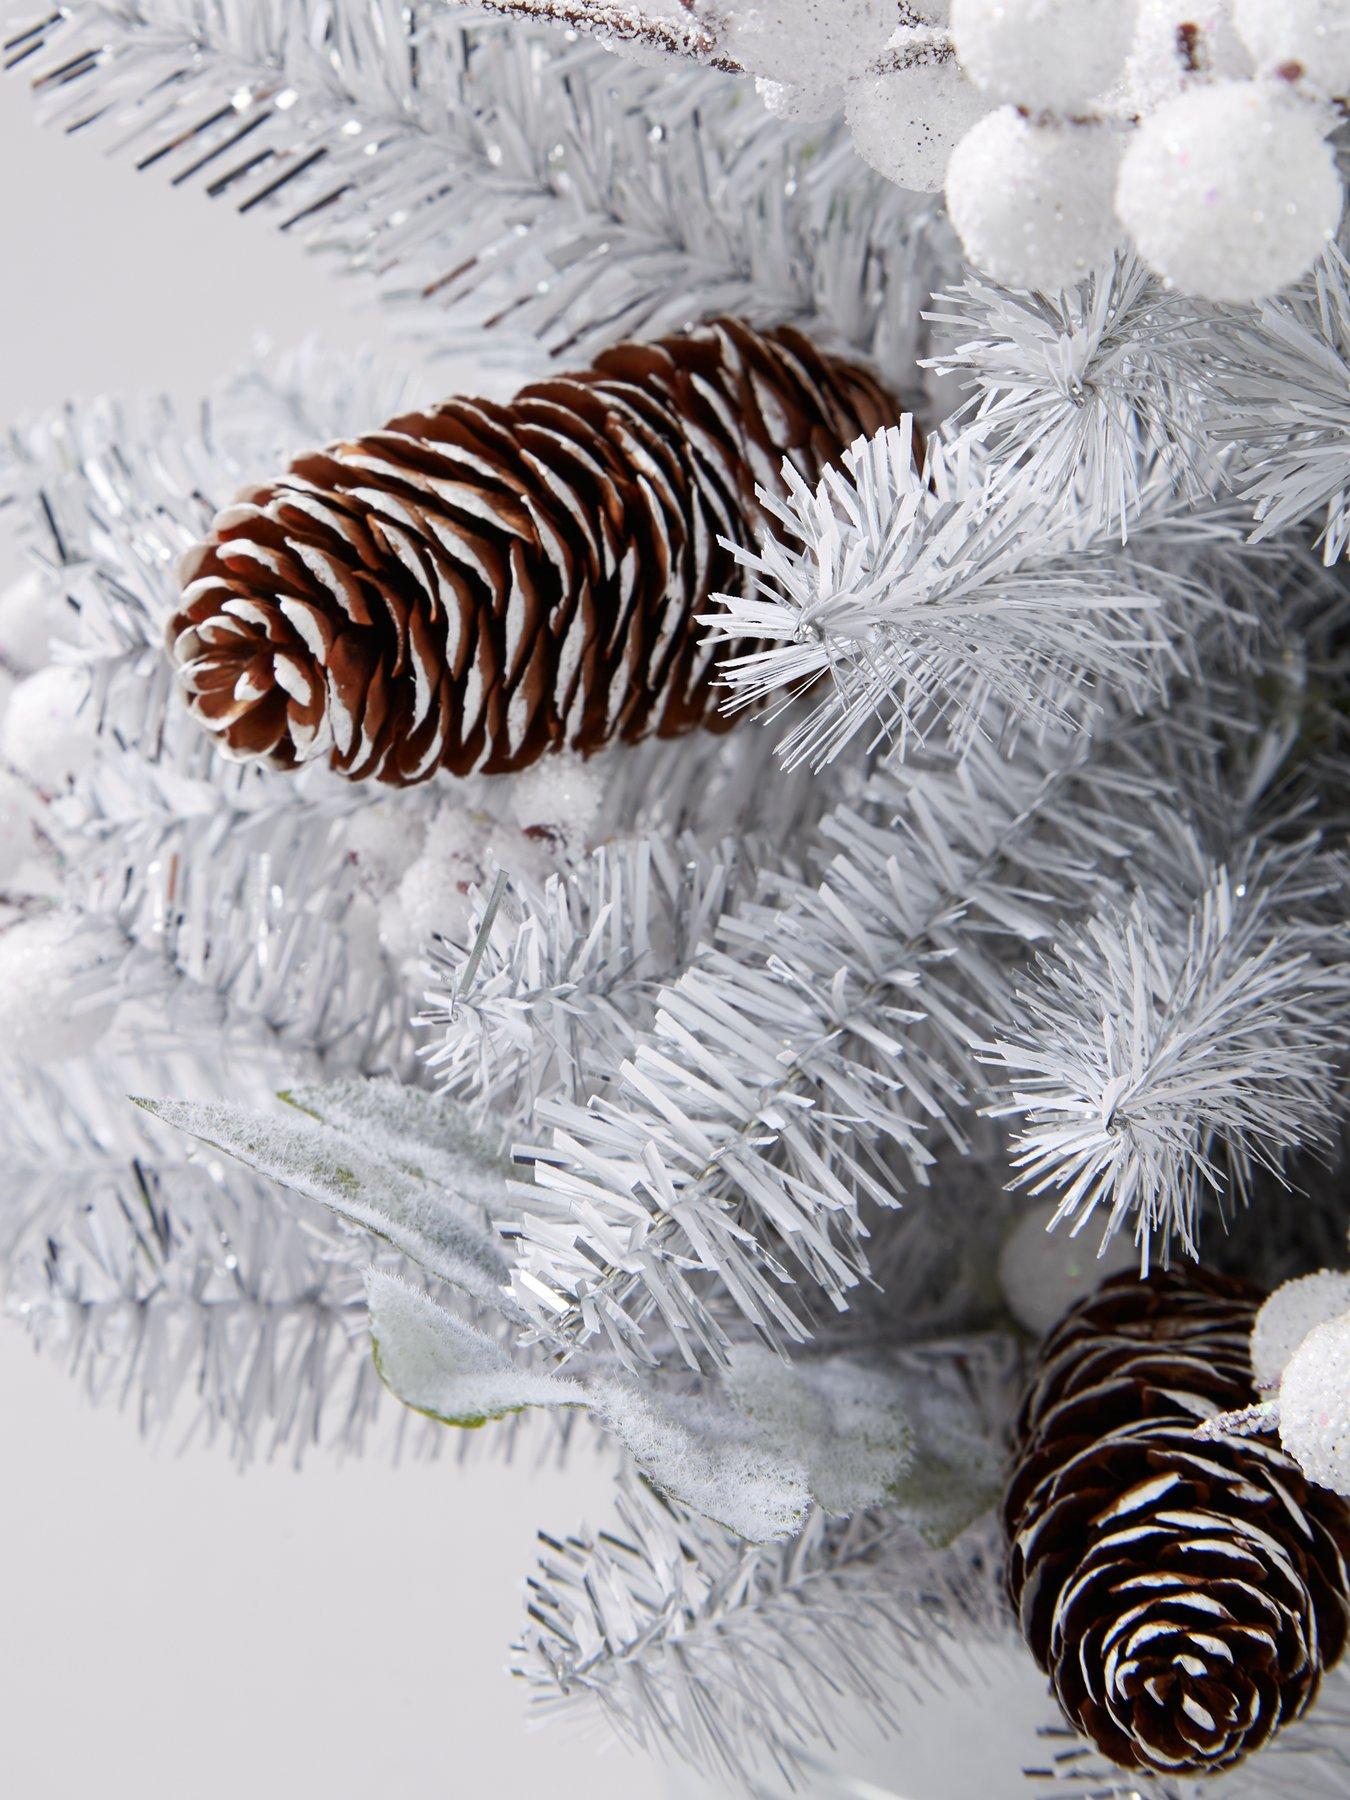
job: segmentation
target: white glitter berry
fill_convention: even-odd
[[[1311,1329],[1350,1310],[1350,1271],[1323,1270],[1284,1283],[1269,1296],[1258,1313],[1252,1332],[1251,1349],[1254,1376],[1259,1387],[1273,1388],[1279,1381],[1291,1356]]]
[[[1118,79],[1130,46],[1134,24],[1134,0],[952,0],[951,27],[958,57],[972,80],[996,98],[1034,107],[1065,111],[1083,107]]]
[[[1142,121],[1122,159],[1116,197],[1117,210],[1142,256],[1158,275],[1189,293],[1220,301],[1251,301],[1278,291],[1305,273],[1334,234],[1343,199],[1332,148],[1323,137],[1324,120],[1319,109],[1298,103],[1280,83],[1225,82],[1191,89]]]
[[[1280,1388],[1280,1435],[1283,1446],[1312,1480],[1350,1498],[1350,1312],[1312,1329],[1290,1360]]]
[[[945,193],[951,218],[972,263],[1008,285],[1054,292],[1077,281],[1109,255],[1120,234],[1110,206],[1119,148],[1117,137],[1106,128],[1046,125],[1033,122],[1006,106],[978,121],[951,153]]]
[[[869,164],[898,185],[917,191],[940,191],[954,144],[988,109],[988,103],[950,58],[927,61],[853,82],[848,91],[846,115],[857,151]]]

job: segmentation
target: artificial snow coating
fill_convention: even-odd
[[[949,58],[942,60],[917,60],[894,70],[860,77],[848,87],[845,114],[858,153],[879,172],[902,187],[918,191],[941,191],[951,151],[962,134],[988,110],[988,102],[964,75],[959,65]]]
[[[1233,0],[1233,18],[1236,29],[1260,70],[1272,70],[1291,65],[1299,65],[1317,88],[1330,97],[1350,94],[1350,7],[1345,0]]]

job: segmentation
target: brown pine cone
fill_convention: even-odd
[[[1070,1312],[1042,1348],[1021,1415],[1015,1463],[1004,1501],[1009,1589],[1023,1632],[1069,1720],[1118,1765],[1173,1774],[1209,1774],[1238,1762],[1312,1704],[1323,1672],[1339,1659],[1350,1631],[1350,1504],[1311,1483],[1276,1445],[1256,1439],[1203,1442],[1193,1435],[1199,1420],[1252,1399],[1248,1337],[1261,1296],[1244,1284],[1192,1271],[1115,1278]]]
[[[745,543],[764,525],[755,484],[780,494],[785,457],[810,482],[857,437],[897,421],[901,408],[862,368],[822,353],[789,327],[762,333],[731,319],[680,336],[610,349],[589,371],[534,382],[509,405],[458,399],[295,460],[286,476],[247,492],[218,515],[209,538],[185,559],[183,599],[167,637],[190,708],[228,755],[289,768],[324,755],[348,777],[411,785],[444,767],[458,774],[516,771],[557,748],[591,753],[613,742],[680,734],[701,725],[722,729],[712,656],[695,618],[713,592],[740,592],[745,578],[718,538]]]

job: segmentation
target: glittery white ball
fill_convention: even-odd
[[[1124,75],[1125,93],[1131,109],[1138,114],[1148,113],[1197,82],[1248,77],[1253,71],[1251,59],[1233,27],[1229,0],[1139,0],[1135,33]]]
[[[951,59],[922,62],[877,76],[866,76],[850,85],[845,113],[859,154],[882,174],[902,187],[918,191],[940,191],[952,150],[962,135],[989,109],[986,100]]]
[[[476,872],[461,862],[423,856],[412,864],[396,890],[408,941],[420,951],[438,934],[454,940],[461,939],[470,916],[468,892],[478,878]]]
[[[836,86],[862,70],[882,52],[896,27],[898,12],[891,0],[742,0],[727,19],[721,35],[726,51],[750,72],[791,84],[809,70],[813,87]]]
[[[765,77],[757,77],[756,90],[767,111],[774,117],[793,123],[816,123],[831,119],[842,109],[845,89],[837,85],[815,86],[808,83],[775,81]]]
[[[19,673],[30,673],[44,666],[49,659],[54,625],[60,613],[60,604],[53,601],[46,586],[36,572],[30,572],[0,591],[0,660]]]
[[[970,78],[996,98],[1065,112],[1082,106],[1109,87],[1118,78],[1130,46],[1134,25],[1134,0],[952,0],[951,27],[957,54]]]
[[[596,768],[577,757],[557,756],[546,758],[509,780],[508,797],[512,812],[522,829],[551,832],[578,843],[587,841],[601,812],[604,798],[604,780]]]
[[[1089,1236],[1087,1229],[1072,1238],[1063,1226],[1053,1232],[1048,1229],[1055,1208],[1037,1205],[1023,1212],[1008,1232],[1000,1254],[998,1272],[1000,1288],[1010,1312],[1024,1328],[1038,1337],[1046,1334],[1075,1303],[1093,1291],[1108,1277],[1139,1266],[1139,1253],[1128,1233],[1115,1233],[1099,1256],[1100,1235]]]
[[[36,828],[40,808],[38,800],[27,784],[9,770],[0,768],[0,885],[12,881],[18,871],[41,850]]]
[[[1270,69],[1299,64],[1313,83],[1328,95],[1350,95],[1350,4],[1345,0],[1234,0],[1234,24],[1259,68]]]
[[[1313,1328],[1350,1310],[1350,1272],[1324,1270],[1284,1283],[1269,1296],[1257,1314],[1251,1337],[1252,1370],[1257,1384],[1265,1389],[1277,1385],[1293,1352]]]
[[[361,808],[344,825],[346,845],[362,872],[375,887],[383,888],[400,879],[420,853],[424,843],[426,824],[425,815],[420,807],[401,798],[377,800]]]
[[[455,940],[462,937],[470,917],[469,891],[484,879],[486,863],[484,852],[486,829],[482,819],[451,802],[442,805],[428,822],[421,851],[403,875],[396,890],[405,940],[421,952],[437,933]]]
[[[92,716],[85,702],[88,682],[82,671],[67,665],[52,664],[18,682],[10,698],[0,730],[0,756],[47,794],[61,793],[93,757],[96,737]]]
[[[1285,1450],[1294,1457],[1311,1480],[1350,1498],[1350,1312],[1312,1329],[1292,1356],[1285,1371],[1279,1394],[1280,1437]]]
[[[1109,256],[1120,235],[1110,204],[1120,145],[1114,134],[1105,128],[1035,124],[1009,106],[980,119],[953,150],[947,171],[946,194],[950,217],[973,264],[1010,286],[1055,291],[1074,283]]]
[[[1161,277],[1186,292],[1217,301],[1253,301],[1275,293],[1305,273],[1335,233],[1343,200],[1332,147],[1323,139],[1321,115],[1270,84],[1232,82],[1190,90],[1143,121],[1121,161],[1116,206],[1143,259]]]
[[[102,963],[120,956],[123,941],[110,928],[94,925],[68,914],[46,914],[22,920],[0,933],[0,1052],[21,1062],[47,1063],[87,1052],[103,1038],[116,1012],[116,999],[81,998],[81,980]]]

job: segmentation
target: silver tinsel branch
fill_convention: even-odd
[[[747,840],[730,840],[709,850],[690,832],[669,841],[652,835],[602,844],[576,867],[539,883],[514,875],[504,890],[481,888],[464,946],[434,939],[427,955],[434,981],[419,1021],[432,1035],[421,1050],[440,1087],[492,1116],[527,1121],[542,1096],[582,1102],[620,1065],[651,1020],[661,988],[690,964],[739,890],[753,884],[754,852]]]
[[[1088,1226],[1097,1211],[1103,1235],[1129,1225],[1146,1263],[1175,1240],[1190,1257],[1198,1256],[1202,1208],[1211,1196],[1243,1204],[1258,1166],[1278,1172],[1295,1151],[1331,1147],[1344,1100],[1340,1064],[1350,1046],[1350,936],[1344,921],[1348,869],[1343,856],[1322,851],[1315,836],[1287,846],[1240,843],[1226,862],[1160,876],[1068,930],[1015,996],[1009,1025],[987,1054],[1006,1074],[1009,1096],[993,1110],[1021,1121],[1012,1144],[1021,1184],[1058,1197],[1057,1217]]]
[[[990,1533],[974,1529],[945,1551],[928,1550],[886,1512],[861,1512],[843,1521],[816,1511],[790,1545],[749,1546],[627,1476],[620,1481],[615,1521],[606,1531],[560,1539],[542,1532],[539,1566],[530,1581],[527,1631],[516,1648],[515,1667],[546,1714],[595,1703],[621,1738],[739,1782],[768,1767],[800,1779],[810,1753],[847,1737],[840,1702],[858,1702],[878,1723],[893,1723],[897,1687],[978,1685],[980,1645],[1000,1641],[1008,1631],[999,1588],[999,1556]]]
[[[250,210],[267,207],[285,231],[371,275],[423,331],[435,307],[449,312],[433,334],[443,348],[449,327],[481,357],[487,324],[496,350],[523,336],[577,356],[627,335],[656,335],[717,311],[759,320],[798,316],[873,352],[896,374],[907,372],[920,345],[921,306],[953,258],[949,231],[930,202],[858,173],[845,132],[786,134],[716,72],[694,72],[670,89],[663,78],[546,27],[464,13],[437,0],[386,0],[335,9],[329,0],[80,0],[10,34],[6,60],[34,85],[50,119],[66,131],[94,131],[145,166]]]

